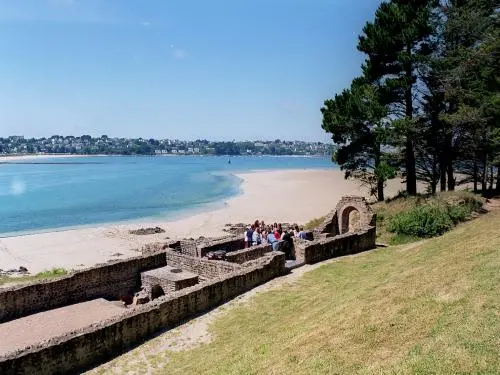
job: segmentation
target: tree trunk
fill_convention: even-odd
[[[476,157],[474,157],[473,166],[473,175],[474,193],[477,193],[478,191],[478,166]]]
[[[385,183],[384,177],[380,176],[377,176],[377,195],[378,201],[384,201],[384,181]],[[375,166],[375,171],[378,171],[377,170],[380,165],[381,161],[381,157],[380,144],[377,142],[375,142],[375,148],[374,146],[375,152],[374,158]]]
[[[432,195],[436,194],[437,186],[437,182],[434,178],[431,182],[431,193]]]
[[[414,147],[412,139],[408,139],[406,143],[406,177],[407,193],[410,195],[417,195],[416,176],[416,169],[415,162]]]
[[[449,158],[447,166],[447,173],[448,191],[454,191],[455,189],[455,180],[454,176],[453,163],[451,159],[452,158]]]
[[[491,192],[493,191],[494,181],[494,167],[492,163],[490,166],[490,177],[489,192]]]
[[[378,201],[384,201],[384,180],[380,179],[377,180],[377,185]]]
[[[446,191],[446,172],[445,161],[443,157],[440,163],[440,191],[442,192]]]
[[[497,165],[497,166],[496,189],[497,194],[500,194],[500,165]]]
[[[482,196],[486,196],[487,194],[487,182],[488,176],[487,161],[487,157],[485,153],[483,160],[482,177],[481,181],[482,185]]]
[[[438,172],[437,167],[438,169],[438,163],[436,162],[436,158],[434,158],[433,163],[432,173],[431,184],[431,193],[434,195],[436,192],[437,188],[438,178],[437,174]]]
[[[406,181],[407,193],[410,195],[417,195],[416,165],[413,136],[413,129],[408,129],[406,136]],[[405,96],[406,118],[409,122],[409,126],[414,127],[411,123],[413,116],[413,99],[412,90],[413,68],[411,61],[412,54],[411,45],[407,43],[406,50],[409,61],[406,65],[405,70],[406,70],[405,74],[409,84],[405,91]]]

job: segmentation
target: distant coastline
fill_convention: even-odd
[[[129,154],[54,154],[0,154],[0,164],[8,164],[12,162],[16,162],[33,161],[47,159],[59,159],[76,158],[99,157],[121,157],[119,156],[128,157],[187,157],[191,156],[206,157],[225,157],[229,158],[248,157],[265,157],[288,158],[327,158],[329,155],[253,155],[204,155],[182,154],[156,154],[151,155],[147,154],[144,155],[140,154],[127,155]]]
[[[330,143],[301,141],[289,141],[277,139],[273,141],[256,140],[252,141],[217,141],[199,140],[185,141],[173,139],[113,138],[103,135],[99,137],[92,137],[88,135],[76,136],[67,136],[55,135],[48,138],[26,138],[22,135],[0,138],[0,155],[34,155],[38,154],[57,155],[61,154],[82,155],[162,155],[212,155],[223,156],[227,155],[256,156],[264,155],[303,156],[316,155],[320,156],[331,155],[335,147]]]

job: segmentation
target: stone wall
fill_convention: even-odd
[[[45,281],[9,287],[0,289],[0,323],[34,313],[67,305],[97,298],[104,298],[117,301],[122,295],[128,295],[140,286],[140,272],[164,266],[167,264],[165,253],[158,253],[149,256],[132,258],[125,260],[116,261],[75,272],[69,275],[50,281]]]
[[[0,371],[1,375],[20,374],[34,374],[75,373],[112,357],[142,342],[157,331],[174,326],[186,319],[216,306],[285,272],[285,255],[279,251],[267,254],[251,267],[245,268],[208,283],[203,283],[175,292],[168,296],[161,297],[150,303],[132,308],[121,317],[101,322],[88,328],[43,342],[21,351],[0,358]]]
[[[248,261],[256,259],[261,257],[268,252],[272,251],[272,246],[269,244],[263,244],[261,245],[253,246],[246,249],[234,251],[226,254],[226,261],[233,263],[241,264]]]
[[[325,218],[323,222],[317,229],[318,232],[322,234],[329,234],[334,236],[338,234],[338,223],[337,212],[335,211],[331,211]]]
[[[240,250],[245,248],[245,242],[243,236],[233,236],[228,238],[212,241],[198,245],[198,252],[200,257],[204,257],[208,252],[212,251],[223,250],[229,252]]]
[[[162,295],[168,293],[195,285],[198,283],[199,279],[198,275],[188,271],[170,266],[167,266],[147,271],[141,273],[141,288],[149,295],[150,299],[155,299],[155,287]]]
[[[294,239],[295,253],[298,260],[309,264],[332,258],[361,252],[367,250],[372,249],[376,247],[376,227],[366,227],[365,229],[355,232],[348,233],[331,237],[324,238],[313,241],[307,241],[298,239]]]
[[[178,267],[197,274],[203,278],[208,279],[216,278],[231,272],[239,271],[241,268],[238,264],[215,260],[210,260],[198,258],[176,253],[172,251],[167,251],[165,254],[168,266]]]
[[[338,222],[338,234],[343,234],[349,232],[349,216],[351,212],[355,210],[359,212],[359,226],[363,228],[367,226],[375,226],[376,217],[371,208],[367,203],[365,197],[355,196],[345,196],[337,203],[336,210]]]

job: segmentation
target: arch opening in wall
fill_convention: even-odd
[[[349,213],[348,224],[348,232],[355,232],[360,230],[361,228],[361,217],[360,213],[356,208]]]
[[[340,233],[343,234],[356,231],[360,228],[361,224],[361,220],[360,213],[354,206],[348,206],[343,209],[341,213],[341,221],[340,219],[341,224]]]
[[[160,285],[154,285],[151,289],[151,300],[153,300],[162,296],[166,294]]]

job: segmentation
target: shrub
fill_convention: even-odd
[[[307,230],[311,230],[316,228],[322,224],[324,222],[325,218],[324,216],[322,217],[315,218],[304,224],[304,229]]]
[[[66,269],[62,268],[52,268],[51,270],[47,270],[40,272],[34,276],[42,278],[45,277],[50,277],[66,275],[68,273]]]
[[[465,206],[449,206],[448,209],[448,215],[455,225],[459,223],[460,222],[467,220],[466,219],[471,213],[472,212],[469,207]]]
[[[389,223],[388,230],[401,236],[420,237],[431,237],[440,235],[449,230],[455,225],[468,219],[473,212],[479,210],[482,205],[481,201],[471,194],[463,192],[463,193],[452,195],[453,199],[444,200],[440,199],[430,203],[426,202],[425,200],[417,199],[416,206],[405,212],[399,213],[393,216]]]
[[[452,228],[454,224],[448,213],[447,205],[423,205],[410,209],[409,211],[395,215],[391,221],[388,228],[390,232],[394,232],[400,235],[423,237],[431,237],[440,235]]]

